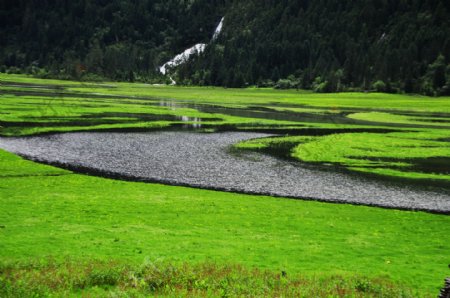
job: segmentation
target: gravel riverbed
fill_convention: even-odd
[[[174,132],[130,133],[71,133],[19,138],[0,138],[0,148],[26,157],[33,160],[62,166],[74,170],[87,171],[97,175],[135,180],[239,192],[357,204],[395,208],[450,213],[450,195],[444,191],[430,190],[409,185],[393,184],[338,172],[315,169],[297,162],[293,162],[258,153],[230,153],[231,145],[243,140],[267,136],[269,134],[237,132],[213,133]]]

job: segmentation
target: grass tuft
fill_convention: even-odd
[[[384,278],[369,278],[358,276],[335,275],[331,276],[313,276],[291,275],[284,272],[274,272],[255,269],[250,270],[238,265],[220,265],[209,263],[205,263],[193,265],[185,264],[173,264],[162,262],[146,262],[140,265],[134,266],[122,263],[101,261],[82,262],[71,260],[60,262],[50,259],[44,262],[4,264],[0,264],[0,296],[5,298],[12,297],[68,297],[72,296],[93,297],[146,297],[150,296],[189,297],[406,297],[423,297],[413,290],[390,281]]]

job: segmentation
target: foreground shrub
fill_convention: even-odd
[[[184,296],[195,297],[331,297],[421,297],[416,292],[393,283],[383,278],[370,279],[358,276],[307,276],[291,275],[285,272],[271,272],[254,269],[252,270],[236,265],[199,264],[195,265],[146,262],[139,266],[126,265],[114,262],[75,262],[71,261],[59,262],[50,260],[45,262],[5,264],[0,266],[0,297],[46,297],[53,296],[62,297],[73,296],[96,297],[138,297],[159,296],[180,297]]]

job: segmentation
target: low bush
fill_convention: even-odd
[[[30,297],[69,296],[74,295],[102,297],[131,297],[166,296],[181,297],[185,296],[194,297],[290,297],[420,297],[417,293],[409,289],[393,283],[384,278],[368,278],[357,276],[310,276],[290,275],[286,272],[272,272],[246,268],[236,265],[201,264],[194,265],[146,262],[139,266],[105,261],[77,262],[70,260],[62,262],[51,261],[9,264],[0,264],[0,297]]]

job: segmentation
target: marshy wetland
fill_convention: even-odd
[[[450,225],[450,99],[376,93],[315,94],[303,91],[280,91],[268,89],[236,89],[158,86],[122,83],[87,83],[33,79],[25,76],[0,75],[0,149],[0,180],[1,208],[0,259],[6,263],[43,257],[110,258],[135,262],[163,257],[175,262],[195,261],[232,262],[250,266],[307,274],[329,271],[333,274],[360,274],[373,278],[382,275],[417,291],[412,296],[435,294],[447,272]],[[314,200],[366,205],[362,206],[324,203]],[[406,211],[402,209],[431,211],[438,214]],[[386,209],[367,206],[387,207],[401,210]]]
[[[262,152],[332,171],[341,170],[389,180],[400,180],[406,184],[432,184],[448,189],[450,178],[450,106],[448,98],[429,98],[420,96],[352,93],[326,94],[314,94],[301,91],[273,91],[260,89],[182,88],[136,84],[93,84],[70,82],[19,82],[24,78],[7,76],[2,79],[2,109],[0,120],[0,134],[5,137],[80,131],[98,131],[107,132],[192,131],[198,133],[227,132],[246,132],[271,134],[266,138],[245,141],[234,146],[235,150]]]

